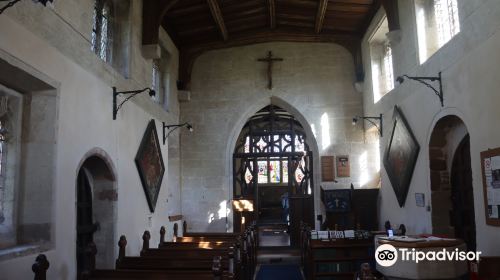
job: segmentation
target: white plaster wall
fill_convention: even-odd
[[[207,52],[195,61],[192,76],[191,102],[181,104],[181,119],[192,123],[195,129],[193,133],[183,131],[181,135],[182,193],[182,211],[188,223],[188,229],[196,231],[222,231],[226,230],[225,203],[232,199],[232,156],[236,139],[247,119],[263,107],[271,103],[271,99],[297,117],[308,131],[313,127],[316,132],[316,139],[310,139],[314,153],[315,205],[316,213],[320,213],[319,192],[319,184],[328,187],[348,187],[352,181],[357,188],[362,184],[362,176],[366,173],[366,181],[376,176],[376,163],[372,160],[360,167],[360,157],[366,152],[368,160],[373,158],[376,151],[373,144],[365,143],[362,125],[352,127],[352,116],[362,115],[362,95],[355,91],[353,84],[355,80],[353,59],[350,53],[340,45],[324,43],[266,43]],[[338,178],[339,184],[320,182],[320,174],[319,155],[349,155],[351,160],[351,178]],[[272,51],[274,55],[285,60],[273,65],[273,90],[267,90],[267,65],[256,60],[266,55],[268,51]],[[229,213],[228,226],[231,230],[232,213]],[[321,123],[322,117],[330,124],[328,128]],[[213,214],[214,220],[208,219]]]
[[[112,85],[121,90],[143,88],[150,85],[151,62],[143,59],[140,52],[140,1],[132,0],[133,24],[131,77],[126,79],[100,60],[90,51],[90,42],[75,31],[81,29],[78,24],[71,26],[51,9],[26,1],[9,10],[0,17],[0,54],[3,60],[6,56],[50,81],[58,87],[58,107],[57,142],[52,206],[53,238],[54,247],[46,253],[50,263],[47,279],[76,279],[76,195],[75,191],[78,165],[89,150],[97,147],[109,153],[116,169],[118,196],[118,216],[116,228],[116,241],[121,234],[126,235],[128,240],[127,255],[138,255],[142,242],[141,236],[145,229],[152,231],[152,245],[159,241],[159,230],[162,225],[167,225],[169,239],[172,234],[172,223],[168,222],[167,216],[180,214],[180,188],[177,180],[171,180],[168,175],[176,171],[165,172],[155,214],[150,213],[135,164],[134,158],[149,120],[155,118],[159,137],[161,137],[161,121],[173,123],[178,121],[177,91],[172,92],[169,114],[146,95],[137,96],[121,109],[116,120],[112,121]],[[36,254],[0,262],[0,279],[28,279],[33,277],[31,270]],[[172,69],[178,69],[178,52],[163,30],[161,36],[162,43],[172,55]],[[165,166],[169,166],[169,155],[167,146],[161,145]],[[75,11],[84,11],[87,1],[83,1],[80,10],[67,11],[69,19]],[[175,84],[177,76],[177,72],[171,74],[171,83]],[[109,245],[117,248],[117,244]],[[86,20],[91,21],[91,15]]]
[[[391,123],[393,105],[400,106],[421,147],[405,207],[400,209],[384,168],[380,174],[382,178],[380,219],[381,227],[386,219],[396,224],[405,223],[409,233],[432,233],[431,213],[424,208],[415,206],[414,193],[425,193],[426,203],[430,203],[429,141],[434,126],[439,119],[448,114],[456,115],[463,120],[470,134],[477,238],[478,249],[485,255],[500,255],[500,241],[498,237],[500,228],[486,225],[482,181],[480,166],[480,152],[488,149],[500,146],[500,131],[494,128],[500,117],[500,96],[498,92],[500,81],[496,75],[500,57],[498,50],[500,46],[500,2],[495,0],[458,0],[460,16],[461,32],[432,56],[423,64],[419,65],[413,1],[398,1],[401,26],[401,41],[392,43],[395,77],[404,74],[412,76],[436,76],[440,70],[443,74],[443,86],[445,107],[441,108],[438,98],[426,87],[415,82],[407,81],[383,97],[378,103],[374,104],[370,78],[371,74],[367,39],[372,31],[366,33],[363,43],[363,53],[365,74],[364,109],[366,114],[385,113],[385,124]],[[370,31],[383,14],[379,12],[370,26]],[[385,136],[390,134],[390,125],[386,125]],[[381,155],[386,147],[384,142],[381,146]]]

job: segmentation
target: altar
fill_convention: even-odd
[[[423,256],[429,252],[440,252],[444,250],[449,253],[466,252],[467,250],[466,245],[462,240],[456,239],[428,238],[417,238],[413,239],[404,237],[400,237],[388,239],[387,237],[377,236],[374,241],[376,249],[380,245],[389,244],[395,247],[398,252],[398,260],[393,266],[385,267],[377,264],[376,269],[389,279],[399,280],[408,279],[458,279],[468,272],[468,265],[467,261],[453,260],[425,260],[414,261],[411,254]],[[406,254],[403,258],[402,253]]]

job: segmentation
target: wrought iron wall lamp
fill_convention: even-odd
[[[139,94],[143,92],[148,91],[150,96],[152,97],[156,95],[156,93],[153,89],[149,88],[145,88],[141,90],[124,91],[120,92],[116,91],[116,87],[113,87],[113,120],[116,120],[116,116],[119,110],[123,105],[126,102],[130,99]],[[120,95],[127,95],[130,94],[130,96],[129,96],[122,101],[118,106],[117,104],[117,96]]]
[[[383,114],[380,114],[379,117],[360,116],[355,116],[352,121],[352,125],[356,125],[360,118],[361,119],[366,120],[372,124],[378,129],[381,138],[382,136],[383,138]],[[379,121],[379,125],[378,125],[371,119],[377,120]]]
[[[423,84],[429,88],[433,90],[433,91],[439,98],[441,103],[441,107],[444,107],[444,98],[443,94],[442,83],[441,72],[438,73],[440,74],[436,77],[413,77],[406,75],[404,75],[397,77],[396,81],[400,83],[401,84],[403,83],[405,78],[412,80],[414,80]],[[433,86],[426,81],[435,82],[433,81],[438,81],[439,83],[439,91]]]
[[[0,2],[8,2],[6,5],[1,8],[0,9],[0,14],[1,14],[7,9],[13,6],[17,3],[21,1],[22,0],[0,0]],[[46,6],[47,2],[53,2],[53,0],[33,0],[33,2],[38,3],[40,3]]]
[[[173,131],[181,127],[186,126],[187,129],[191,132],[195,131],[194,130],[192,125],[187,122],[181,124],[169,125],[167,125],[164,121],[163,124],[163,144],[165,144],[168,137]],[[169,130],[168,134],[167,132],[166,134],[166,130]]]

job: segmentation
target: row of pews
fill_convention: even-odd
[[[143,246],[139,256],[125,256],[125,250],[127,243],[125,236],[121,237],[119,243],[119,252],[115,270],[93,270],[86,279],[93,280],[110,279],[180,279],[223,279],[249,280],[253,278],[256,262],[256,253],[257,235],[254,224],[245,230],[242,234],[230,233],[191,233],[184,231],[183,237],[176,237],[170,242],[165,241],[165,230],[162,226],[160,233],[160,242],[157,248],[150,248],[150,242],[151,236],[148,230],[143,233]],[[186,223],[183,229],[187,229]]]
[[[257,242],[257,233],[255,225],[250,225],[242,234],[232,233],[222,233],[184,232],[182,237],[177,237],[175,227],[173,241],[165,241],[165,227],[160,228],[160,241],[157,247],[153,248],[150,244],[151,235],[149,231],[145,231],[142,237],[143,243],[140,256],[126,256],[127,239],[122,235],[118,243],[119,251],[115,269],[94,269],[84,272],[78,279],[94,280],[137,279],[147,279],[154,280],[158,279],[177,280],[193,279],[202,280],[214,279],[223,280],[227,279],[246,280],[253,279],[256,264]],[[35,274],[35,279],[45,280],[45,274],[49,265],[46,259],[37,259],[37,264],[32,267]],[[88,249],[89,260],[95,259],[96,250],[94,246]],[[186,223],[183,230],[187,229]]]

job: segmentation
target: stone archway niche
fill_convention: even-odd
[[[98,224],[97,229],[93,235],[93,240],[97,248],[96,263],[96,268],[101,269],[110,269],[114,268],[115,262],[115,258],[116,230],[117,208],[118,195],[114,165],[106,152],[98,148],[94,148],[85,155],[77,171],[77,176],[81,169],[86,173],[91,187],[92,195],[92,218],[93,222]]]

